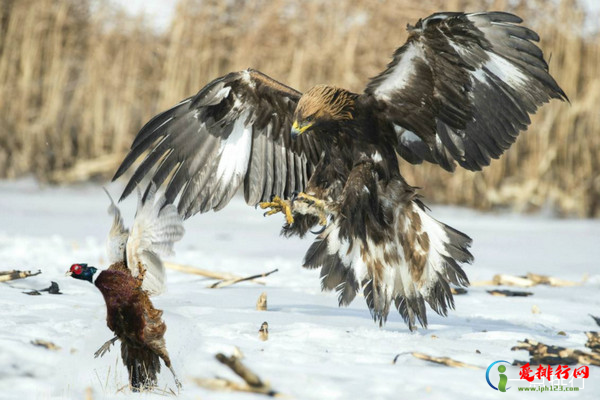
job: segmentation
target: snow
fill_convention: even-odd
[[[527,360],[527,352],[509,350],[525,337],[550,344],[584,349],[585,331],[600,329],[587,314],[600,314],[600,221],[552,219],[548,217],[505,214],[484,214],[464,209],[432,206],[432,216],[472,236],[475,264],[465,267],[471,281],[489,280],[496,273],[523,274],[529,271],[575,281],[588,277],[583,286],[554,288],[541,286],[526,289],[535,295],[522,298],[493,297],[485,292],[489,287],[470,287],[467,295],[455,296],[456,308],[446,319],[428,310],[429,329],[410,333],[398,314],[393,312],[382,329],[373,322],[362,297],[357,296],[349,308],[338,308],[334,293],[321,293],[317,271],[304,270],[299,266],[311,239],[283,239],[278,234],[283,218],[279,215],[266,218],[237,197],[223,211],[193,217],[186,222],[186,234],[170,261],[207,269],[247,275],[279,268],[278,272],[264,279],[266,286],[244,283],[221,289],[205,288],[211,281],[196,276],[167,270],[167,292],[153,300],[167,323],[166,343],[175,369],[184,386],[179,398],[260,399],[259,395],[207,391],[195,385],[192,378],[221,376],[237,380],[233,373],[214,359],[215,352],[231,353],[237,345],[245,355],[244,362],[278,391],[297,399],[497,398],[498,394],[485,381],[485,370],[494,360]],[[0,399],[83,399],[87,387],[92,387],[94,399],[163,398],[161,394],[134,394],[119,390],[128,380],[116,346],[102,358],[94,359],[93,352],[112,336],[105,324],[105,306],[99,291],[90,284],[63,276],[72,263],[83,262],[105,269],[104,241],[112,220],[107,214],[108,200],[98,185],[59,188],[41,187],[33,181],[0,182],[0,269],[42,269],[42,275],[0,284]],[[477,370],[451,368],[416,359],[409,353],[416,352],[451,358],[481,367]],[[592,367],[583,391],[567,395],[576,398],[598,398],[600,368]],[[64,295],[26,296],[23,291],[48,287],[51,280],[58,282]],[[136,201],[134,196],[121,204],[126,224],[130,226]],[[49,340],[62,348],[56,352],[31,345],[31,340]],[[255,302],[264,290],[268,296],[268,311],[255,311]],[[268,321],[270,336],[266,343],[257,339],[261,322]],[[174,388],[171,373],[163,367],[158,384]],[[117,184],[108,186],[114,197],[121,193]],[[532,313],[533,304],[542,312]]]

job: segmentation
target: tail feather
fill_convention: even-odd
[[[412,331],[415,327],[416,319],[424,328],[428,325],[424,305],[425,300],[433,310],[440,315],[447,316],[448,309],[454,309],[454,302],[450,286],[452,284],[461,287],[469,286],[469,279],[460,264],[473,262],[473,257],[468,249],[472,242],[471,238],[459,231],[434,219],[426,213],[425,208],[415,201],[404,214],[410,222],[404,226],[404,235],[399,231],[400,238],[406,240],[409,235],[405,233],[412,230],[416,230],[416,235],[427,236],[429,244],[426,254],[426,262],[421,273],[412,276],[413,280],[409,282],[403,282],[403,287],[398,292],[398,296],[395,300],[401,315]],[[407,286],[412,286],[416,288],[416,293],[413,297],[405,290]],[[402,306],[407,310],[401,310]],[[409,270],[412,265],[408,265]]]
[[[443,266],[443,270],[445,273],[444,277],[449,281],[454,284],[460,286],[469,286],[469,280],[464,271],[459,265],[456,260],[452,258],[442,254],[442,258],[444,262]]]
[[[338,237],[339,229],[335,223],[331,223],[317,238],[309,248],[305,256],[303,266],[310,269],[322,267],[320,272],[322,290],[335,290],[338,294],[338,302],[340,306],[345,306],[351,303],[355,297],[360,287],[359,283],[356,276],[356,270],[351,263],[348,263],[348,256],[354,251],[347,244],[341,241],[335,241],[334,238]]]
[[[157,382],[157,376],[160,371],[160,361],[158,356],[148,348],[144,347],[137,347],[122,341],[121,348],[121,353],[124,364],[128,369],[130,383],[133,391],[138,391],[149,390],[156,386]]]
[[[340,220],[334,218],[309,248],[304,259],[304,268],[321,268],[322,290],[337,290],[340,306],[349,304],[361,288],[368,306],[375,321],[382,325],[386,320],[392,303],[412,331],[417,321],[422,327],[427,327],[426,302],[438,314],[445,316],[455,306],[450,285],[469,286],[469,281],[460,264],[472,263],[473,257],[468,249],[472,242],[468,236],[434,219],[426,213],[425,208],[417,199],[393,210],[393,217],[388,226],[382,226],[376,237],[384,238],[376,242],[368,231],[365,240],[350,236],[343,236],[340,229]]]
[[[409,326],[409,328],[413,331],[415,323],[416,318],[422,326],[427,327],[427,318],[426,314],[425,303],[422,296],[407,297],[405,296],[399,296],[394,299],[395,305],[403,319]]]
[[[467,249],[472,245],[472,239],[463,233],[447,225],[437,222],[444,227],[443,228],[449,240],[445,244],[446,250],[451,258],[462,263],[471,263],[473,260],[473,256]]]
[[[448,312],[448,308],[454,309],[454,300],[452,294],[451,289],[446,279],[438,272],[438,277],[436,282],[431,291],[430,295],[427,299],[428,303],[433,310],[440,315],[447,316]]]

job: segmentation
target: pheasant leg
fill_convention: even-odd
[[[101,357],[107,352],[110,350],[110,346],[114,344],[114,342],[119,338],[116,336],[106,342],[94,353],[94,357],[96,358]]]

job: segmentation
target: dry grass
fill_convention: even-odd
[[[113,171],[140,126],[157,112],[196,92],[208,81],[228,71],[254,67],[303,91],[316,83],[330,82],[360,92],[367,81],[385,66],[393,50],[406,40],[405,25],[438,10],[468,10],[495,9],[516,12],[542,36],[541,46],[550,58],[550,69],[572,101],[571,106],[553,101],[534,118],[533,125],[507,154],[482,173],[458,172],[451,175],[434,166],[403,166],[403,171],[410,183],[421,186],[429,201],[468,205],[483,208],[511,206],[523,211],[548,206],[568,215],[600,216],[600,74],[596,73],[600,60],[600,35],[582,37],[580,29],[584,17],[573,0],[563,0],[558,3],[526,0],[521,4],[505,1],[480,2],[473,0],[425,0],[417,3],[408,0],[328,2],[309,0],[299,3],[288,0],[238,1],[180,0],[174,22],[165,33],[156,33],[141,19],[135,20],[100,3],[93,14],[84,0],[0,0],[0,176],[9,178],[31,173],[42,179],[65,176],[55,172],[90,161],[101,160],[99,173]]]

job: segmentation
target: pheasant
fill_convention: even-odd
[[[133,391],[147,390],[153,388],[157,382],[157,375],[160,371],[160,357],[173,374],[177,388],[182,387],[171,364],[164,337],[166,325],[161,318],[163,311],[155,308],[149,297],[164,292],[165,272],[159,255],[171,255],[174,242],[182,238],[184,231],[181,218],[178,214],[175,206],[170,204],[166,205],[164,196],[155,201],[156,187],[152,184],[139,199],[136,214],[131,232],[125,229],[120,211],[108,193],[111,203],[108,211],[114,218],[107,242],[108,259],[111,263],[109,268],[100,272],[94,281],[94,276],[98,269],[83,263],[73,264],[67,274],[76,279],[88,281],[96,286],[103,295],[107,309],[107,326],[116,336],[108,341],[95,353],[95,357],[103,356],[117,339],[121,341],[121,354],[123,362],[128,369],[130,385]]]

